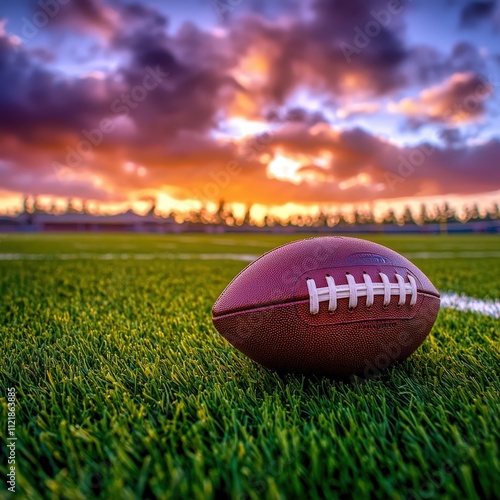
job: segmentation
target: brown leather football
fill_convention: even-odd
[[[220,295],[213,307],[213,321],[216,328],[232,345],[257,362],[271,369],[338,376],[358,375],[370,376],[385,368],[392,362],[405,359],[419,347],[432,328],[440,307],[439,293],[422,271],[403,256],[381,245],[360,239],[345,237],[318,237],[293,242],[279,247],[263,255],[238,274]]]

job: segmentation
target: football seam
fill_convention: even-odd
[[[247,312],[256,312],[265,310],[272,307],[299,304],[309,302],[309,298],[306,295],[302,298],[295,298],[278,302],[265,304],[266,305],[256,305],[253,307],[246,307],[223,312],[218,314],[212,313],[212,318],[213,320]],[[440,295],[421,290],[417,290],[417,293],[424,296],[436,298],[436,299],[440,300]],[[370,321],[370,319],[353,320],[352,322],[363,321]],[[373,318],[373,320],[379,320],[383,318]],[[402,319],[413,319],[411,318],[399,318]],[[343,301],[348,299],[339,299]]]

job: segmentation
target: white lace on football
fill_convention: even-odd
[[[317,288],[314,279],[307,279],[307,284],[310,302],[310,314],[317,314],[319,311],[319,302],[328,301],[328,311],[332,312],[337,309],[338,299],[349,298],[348,306],[350,311],[358,306],[358,297],[366,297],[366,307],[369,308],[373,305],[375,295],[383,295],[383,306],[389,306],[392,295],[398,297],[398,306],[402,306],[405,304],[407,295],[411,295],[409,305],[414,306],[417,301],[417,287],[415,279],[410,275],[408,275],[408,284],[401,275],[395,273],[396,283],[391,283],[387,275],[383,273],[379,273],[382,282],[373,282],[370,276],[366,273],[363,274],[364,283],[357,283],[351,274],[346,273],[347,285],[336,285],[333,277],[326,275],[327,287]]]

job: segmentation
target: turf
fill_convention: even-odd
[[[442,310],[430,337],[412,357],[369,380],[344,381],[275,373],[258,366],[226,343],[211,325],[211,306],[224,287],[247,263],[233,260],[203,260],[194,257],[201,253],[241,253],[257,255],[297,236],[229,235],[0,235],[0,254],[22,254],[14,260],[0,260],[1,435],[6,433],[7,387],[17,388],[16,427],[16,494],[21,498],[221,498],[253,499],[308,498],[495,498],[500,490],[499,359],[499,320],[475,313]],[[498,236],[380,236],[373,239],[403,253],[435,252],[433,259],[413,259],[441,291],[452,291],[479,298],[500,299]],[[1,470],[3,489],[8,466],[2,457]]]

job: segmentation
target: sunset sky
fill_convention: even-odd
[[[500,199],[500,3],[495,1],[449,0],[378,1],[352,0],[201,0],[128,2],[123,0],[23,0],[0,5],[0,209],[21,207],[23,194],[38,194],[43,203],[62,203],[69,197],[91,200],[94,207],[116,209],[130,206],[139,209],[156,199],[161,210],[184,209],[221,198],[240,207],[251,203],[284,211],[349,204],[382,206],[422,202],[480,203],[485,206]]]

